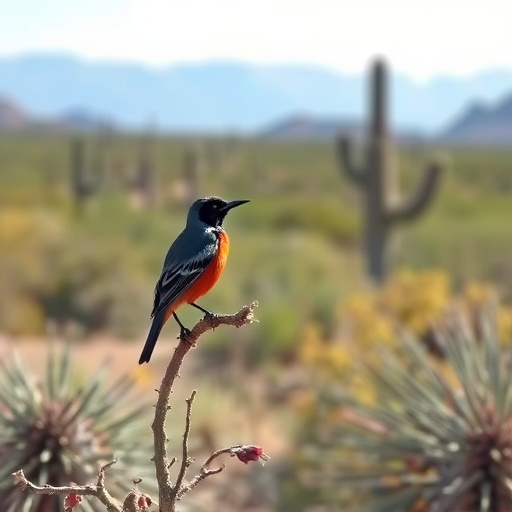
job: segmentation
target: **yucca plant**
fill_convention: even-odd
[[[28,480],[37,485],[49,484],[53,486],[94,483],[100,466],[116,457],[120,461],[109,470],[107,477],[111,494],[122,500],[128,490],[133,488],[135,479],[142,478],[142,487],[151,492],[151,484],[154,479],[150,459],[152,452],[149,433],[151,408],[133,404],[132,381],[126,376],[107,386],[108,366],[104,366],[92,376],[79,374],[72,366],[70,348],[65,348],[57,353],[53,350],[49,351],[45,378],[38,382],[16,354],[0,363],[0,511],[5,512],[59,512],[63,510],[61,496],[33,495],[14,487],[11,473],[22,468]],[[103,511],[104,507],[99,501],[90,499],[82,502],[83,511]]]
[[[355,510],[369,512],[507,512],[512,510],[512,365],[510,347],[499,343],[494,308],[488,308],[479,315],[479,329],[459,312],[452,312],[436,333],[447,359],[441,363],[432,359],[421,344],[410,336],[404,335],[400,354],[382,348],[379,363],[367,369],[367,378],[375,380],[376,399],[370,404],[345,396],[341,380],[337,391],[334,387],[320,393],[315,411],[316,439],[311,445],[309,453],[315,478],[309,481],[322,489],[335,510]]]

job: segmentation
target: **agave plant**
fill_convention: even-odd
[[[382,349],[379,364],[368,369],[367,379],[375,379],[377,394],[373,404],[365,404],[344,394],[333,389],[321,394],[318,402],[317,433],[321,431],[310,451],[315,462],[315,487],[321,486],[334,503],[334,510],[358,510],[368,512],[504,512],[512,510],[512,363],[510,349],[499,342],[494,311],[486,310],[480,317],[478,330],[464,315],[452,312],[442,328],[437,329],[438,340],[446,355],[445,362],[436,361],[429,356],[424,346],[411,336],[403,335],[401,354]]]
[[[104,366],[92,376],[81,378],[71,366],[71,350],[67,348],[56,354],[50,349],[45,377],[39,383],[16,355],[0,364],[0,511],[5,512],[55,512],[63,510],[61,497],[46,495],[32,495],[13,487],[12,472],[22,469],[29,480],[38,485],[48,484],[56,486],[62,485],[94,483],[100,466],[116,457],[120,461],[109,470],[107,477],[110,493],[122,500],[137,478],[143,478],[142,486],[152,483],[151,448],[148,437],[150,409],[140,405],[130,405],[129,398],[132,381],[125,377],[107,386],[106,381],[108,367]],[[91,499],[82,501],[83,511],[104,511],[102,504]]]

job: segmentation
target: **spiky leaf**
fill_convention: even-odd
[[[343,504],[346,510],[381,512],[498,512],[512,510],[512,361],[510,347],[500,347],[494,310],[485,310],[477,328],[466,318],[454,311],[437,333],[438,341],[446,354],[446,361],[441,363],[432,359],[418,340],[403,334],[401,355],[384,348],[380,351],[380,362],[370,367],[366,377],[376,381],[377,398],[374,404],[364,404],[344,393],[342,385],[321,391],[315,423],[320,434],[308,449],[315,479],[337,506]]]
[[[149,429],[151,408],[142,404],[133,405],[132,380],[124,376],[108,386],[107,381],[107,366],[91,375],[80,375],[72,364],[72,354],[68,346],[58,353],[49,351],[45,378],[39,382],[16,355],[0,363],[0,509],[4,512],[59,512],[63,510],[60,497],[52,496],[35,496],[14,488],[11,473],[22,468],[28,479],[38,485],[48,484],[52,485],[87,484],[95,482],[99,466],[117,457],[120,462],[109,470],[107,477],[110,493],[122,500],[129,489],[133,488],[133,479],[141,478],[148,491],[153,492],[153,470],[150,460],[152,452]],[[104,506],[92,499],[82,501],[83,511],[104,511]]]

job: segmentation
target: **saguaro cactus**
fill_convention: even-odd
[[[199,195],[201,175],[202,173],[202,165],[200,147],[198,141],[192,141],[184,152],[182,166],[183,177],[186,187],[186,193],[188,202],[194,201]]]
[[[378,59],[372,64],[370,91],[370,112],[369,129],[364,160],[359,164],[355,163],[353,141],[344,135],[337,139],[337,155],[343,171],[361,190],[364,196],[365,240],[368,274],[377,282],[384,281],[387,269],[387,253],[391,229],[398,224],[415,219],[425,210],[434,196],[441,176],[441,165],[433,160],[426,167],[421,184],[409,200],[398,203],[396,199],[396,170],[390,161],[391,145],[387,122],[387,72],[385,60]]]
[[[111,160],[113,147],[113,129],[108,123],[100,123],[97,128],[95,136],[91,166],[91,175],[97,189],[108,190],[114,186],[113,180]]]
[[[144,208],[148,209],[154,207],[156,203],[157,188],[155,168],[154,167],[154,143],[152,131],[148,131],[148,133],[142,138],[137,167],[137,173],[134,185],[142,201]]]
[[[87,174],[85,141],[83,137],[77,136],[71,140],[71,184],[74,204],[77,214],[81,213],[85,200],[94,192],[94,186]]]

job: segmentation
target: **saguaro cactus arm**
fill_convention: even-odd
[[[429,163],[425,170],[421,184],[417,188],[416,193],[412,195],[411,199],[395,207],[391,206],[385,214],[387,222],[394,223],[409,221],[414,219],[418,216],[426,209],[433,198],[438,188],[442,174],[443,169],[440,163],[434,161]]]
[[[347,136],[340,136],[336,141],[336,153],[342,169],[343,169],[349,178],[359,186],[361,186],[365,183],[367,176],[367,171],[362,164],[357,164],[355,161],[353,143],[351,139]]]

